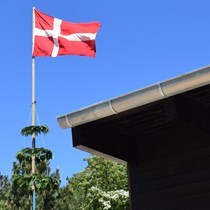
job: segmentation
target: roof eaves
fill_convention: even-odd
[[[210,84],[210,66],[206,66],[196,70],[168,80],[156,84],[121,96],[101,102],[67,114],[62,115],[57,117],[57,120],[61,128],[68,128],[77,126],[106,117],[116,114],[147,104],[169,97],[200,87]]]

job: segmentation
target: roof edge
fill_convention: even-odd
[[[210,84],[210,66],[206,66],[196,70],[171,79],[130,93],[125,95],[95,104],[77,111],[73,112],[57,117],[58,124],[62,128],[69,128],[84,124],[93,121],[116,114],[147,104],[169,97],[200,87],[205,85]]]

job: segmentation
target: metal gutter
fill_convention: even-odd
[[[119,97],[95,104],[91,106],[57,117],[57,120],[61,128],[68,128],[73,127],[93,121],[109,116],[116,114],[153,102],[169,97],[200,87],[210,84],[210,65],[205,67],[201,68],[194,71],[166,81],[141,89]]]

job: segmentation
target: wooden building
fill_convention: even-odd
[[[210,210],[210,66],[208,66],[180,76],[128,94],[96,104],[86,108],[58,117],[58,123],[63,128],[68,128],[72,127],[73,141],[73,146],[77,147],[85,151],[111,159],[128,165],[130,197],[131,205],[132,210]]]

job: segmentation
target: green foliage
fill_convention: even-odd
[[[43,161],[52,159],[53,154],[52,153],[51,151],[42,147],[40,148],[25,148],[21,150],[16,154],[16,158],[17,158],[19,162],[24,161],[31,161],[33,155],[34,157],[35,155],[36,161],[36,162],[41,163],[39,162],[43,162]]]
[[[107,209],[112,210],[123,210],[128,209],[128,183],[127,170],[125,166],[121,165],[105,159],[95,156],[84,159],[88,164],[86,168],[81,173],[74,174],[72,178],[68,179],[68,184],[65,188],[60,191],[60,195],[57,200],[59,205],[56,209],[63,210],[96,210],[103,210]],[[68,197],[70,206],[66,201]],[[69,194],[65,193],[69,191]]]
[[[37,199],[37,209],[49,209],[53,210],[58,194],[59,187],[60,183],[60,179],[59,170],[54,173],[50,174],[49,159],[53,158],[52,157],[52,151],[42,148],[25,148],[17,153],[17,157],[18,161],[13,163],[12,189],[12,193],[14,198],[13,201],[15,207],[28,210],[31,206],[32,185],[35,183]],[[35,155],[36,163],[36,173],[31,175],[31,155]]]
[[[35,183],[36,187],[36,188],[38,191],[42,190],[42,191],[47,189],[49,190],[58,188],[60,184],[60,181],[56,178],[58,177],[47,176],[49,175],[33,174],[26,174],[28,175],[21,176],[17,175],[13,175],[12,179],[13,185],[20,189],[24,191],[29,190],[31,190],[32,184]]]
[[[67,186],[64,186],[59,189],[59,193],[57,198],[56,200],[55,209],[58,210],[75,210],[79,208],[76,208],[76,205],[74,197],[69,185],[65,185]]]
[[[32,203],[32,186],[36,185],[35,186],[36,194],[36,203],[37,209],[44,210],[54,210],[56,200],[58,193],[60,183],[60,179],[59,170],[53,173],[50,173],[50,159],[52,159],[53,155],[51,151],[42,147],[40,148],[25,148],[19,151],[16,155],[17,161],[13,162],[13,173],[11,181],[11,189],[10,198],[11,196],[10,204],[12,208],[7,210],[27,210],[31,209]],[[46,126],[27,126],[20,131],[23,136],[45,134],[49,132],[49,128]],[[35,158],[36,167],[35,168],[35,173],[31,174],[32,170],[32,157]]]
[[[36,168],[36,172],[39,174],[47,174],[50,172],[49,169],[49,160],[52,159],[53,154],[52,153],[51,151],[42,147],[40,148],[25,148],[19,151],[16,155],[16,157],[18,161],[18,163],[14,162],[13,165],[13,172],[14,170],[16,174],[21,175],[30,174],[31,172],[31,166],[32,156],[35,156]]]
[[[53,173],[50,173],[49,162],[49,156],[43,159],[41,154],[43,153],[52,152],[43,148],[37,148],[34,150],[27,148],[17,152],[17,157],[18,161],[13,163],[13,175],[11,181],[7,177],[0,174],[0,210],[27,210],[31,209],[31,203],[32,185],[34,182],[36,186],[37,204],[37,209],[42,210],[128,210],[128,184],[127,171],[125,166],[94,156],[93,157],[84,159],[88,164],[82,172],[75,174],[71,178],[67,178],[67,185],[59,188],[60,180],[59,170],[57,170]],[[37,160],[36,174],[31,174],[31,158],[28,157],[32,154],[35,155]]]
[[[11,200],[12,200],[11,191],[12,187],[11,189],[11,183],[8,178],[8,176],[4,176],[0,174],[0,209],[3,210],[14,210],[14,208],[13,208]]]
[[[49,130],[48,126],[44,125],[40,126],[28,126],[24,127],[21,131],[21,135],[26,136],[32,135],[35,134],[36,136],[40,134],[45,134],[49,132]]]

